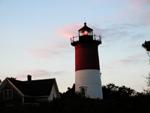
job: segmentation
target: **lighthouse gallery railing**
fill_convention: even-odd
[[[79,40],[79,36],[75,36],[70,38],[71,43],[78,42]],[[101,42],[101,36],[99,35],[93,35],[93,40],[95,41],[97,41]]]

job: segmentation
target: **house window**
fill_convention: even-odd
[[[81,86],[80,89],[80,94],[83,96],[87,96],[87,87],[85,86]]]
[[[5,89],[3,92],[3,100],[12,100],[13,98],[13,90],[11,89]]]

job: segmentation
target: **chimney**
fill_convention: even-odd
[[[32,76],[31,75],[27,75],[27,81],[31,81],[32,80]]]

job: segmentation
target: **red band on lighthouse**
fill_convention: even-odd
[[[76,45],[75,48],[75,65],[76,63],[75,68],[76,71],[84,69],[99,69],[99,65],[98,54],[98,45],[94,43],[90,44],[88,43],[80,44],[80,43]]]

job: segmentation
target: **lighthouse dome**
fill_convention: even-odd
[[[85,24],[87,23],[84,23],[84,26],[78,30],[79,34],[79,36],[84,36],[93,35],[93,29],[92,29]]]

